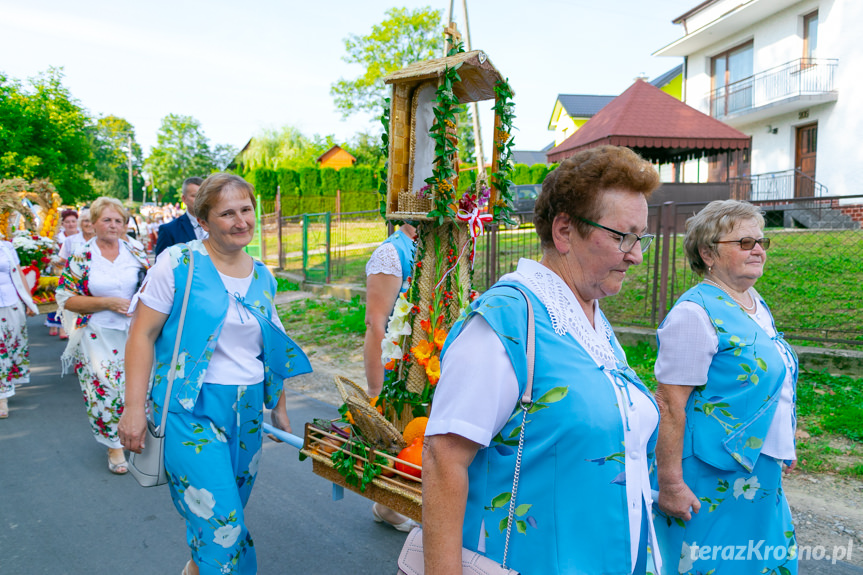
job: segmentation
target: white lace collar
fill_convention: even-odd
[[[598,302],[594,302],[595,310],[594,319],[596,327],[591,326],[582,308],[572,291],[560,277],[550,269],[535,261],[522,258],[519,262],[516,272],[504,275],[500,280],[520,283],[532,291],[544,305],[549,315],[554,331],[562,337],[569,333],[587,351],[598,365],[611,369],[616,367],[617,359],[610,343],[613,332],[611,327],[599,311]]]

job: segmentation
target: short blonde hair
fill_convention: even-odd
[[[205,221],[208,221],[209,212],[215,205],[218,201],[223,191],[228,188],[234,188],[246,192],[252,203],[253,207],[256,207],[256,200],[254,187],[241,177],[233,174],[225,173],[215,173],[205,179],[197,193],[194,205],[194,212],[197,219]]]
[[[701,276],[707,271],[707,266],[703,260],[699,249],[703,247],[715,255],[719,253],[715,244],[722,236],[733,230],[735,226],[744,221],[755,221],[762,230],[764,226],[764,218],[759,208],[745,201],[730,200],[718,200],[711,202],[695,215],[686,220],[686,234],[684,240],[684,250],[693,272]]]
[[[128,212],[117,198],[103,196],[96,199],[90,206],[91,221],[96,221],[100,219],[103,211],[109,208],[116,210],[120,214],[124,221],[124,223],[128,222],[129,216]]]

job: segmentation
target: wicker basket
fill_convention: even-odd
[[[360,429],[367,440],[378,448],[393,451],[398,451],[406,446],[401,432],[412,418],[409,406],[404,409],[398,418],[394,412],[387,414],[391,417],[390,421],[382,415],[370,403],[371,399],[361,387],[346,377],[338,375],[333,379],[344,403],[348,405],[355,424]]]
[[[417,194],[407,190],[403,190],[398,193],[398,213],[403,214],[410,214],[425,217],[432,208],[432,198],[419,198]]]
[[[421,479],[395,469],[394,465],[396,458],[383,451],[370,451],[370,457],[384,457],[390,462],[393,477],[378,476],[363,490],[356,486],[348,485],[344,477],[335,469],[330,455],[337,450],[349,453],[345,448],[351,442],[335,434],[322,430],[307,422],[305,429],[304,445],[300,452],[313,460],[313,472],[333,483],[340,485],[417,521],[422,522],[422,483]],[[363,471],[363,464],[366,460],[354,454],[350,454],[355,460],[355,468],[361,477]],[[407,462],[399,463],[419,470],[420,468]]]

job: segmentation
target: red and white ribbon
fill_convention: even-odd
[[[472,212],[467,212],[461,209],[457,212],[456,216],[459,221],[467,222],[471,238],[470,242],[471,246],[470,264],[473,268],[476,239],[484,234],[484,225],[491,222],[494,217],[490,214],[480,214],[478,208],[474,208]],[[467,244],[465,244],[456,258],[454,264],[448,269],[444,273],[434,289],[436,291],[443,283],[447,275],[453,271],[464,253]]]
[[[487,213],[483,214],[478,213],[480,208],[476,207],[470,212],[460,209],[456,216],[459,221],[467,222],[471,237],[472,250],[470,260],[472,265],[474,260],[476,239],[484,234],[484,224],[490,223],[493,219],[492,215]]]

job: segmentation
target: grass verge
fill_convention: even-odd
[[[802,371],[799,376],[797,390],[798,437],[797,442],[799,468],[808,472],[834,472],[863,478],[863,379],[847,376],[833,376],[825,372]],[[628,362],[651,390],[656,390],[656,381],[654,375],[655,353],[649,344],[642,342],[634,346],[625,347]]]

